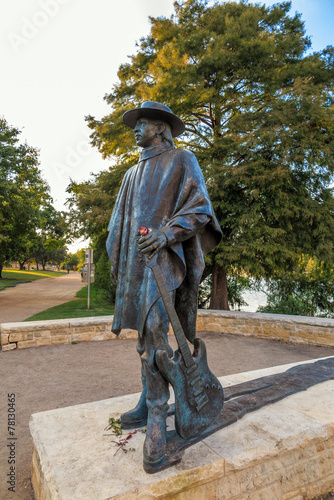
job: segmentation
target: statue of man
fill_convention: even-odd
[[[122,428],[132,428],[147,425],[143,456],[145,468],[157,467],[163,463],[166,453],[166,422],[169,394],[168,382],[159,370],[155,360],[156,350],[165,349],[170,357],[173,351],[168,343],[169,319],[152,272],[145,264],[145,259],[156,255],[169,292],[185,334],[189,341],[193,342],[196,334],[197,296],[199,283],[204,269],[204,255],[216,246],[221,238],[221,231],[213,212],[201,170],[194,155],[189,151],[174,148],[173,138],[183,133],[185,129],[183,121],[166,106],[156,102],[145,102],[141,107],[127,112],[123,115],[123,122],[134,130],[137,145],[142,148],[138,164],[127,171],[124,177],[108,228],[109,233],[106,245],[111,264],[111,276],[117,283],[113,332],[119,334],[123,327],[138,330],[138,341],[137,350],[141,358],[143,391],[136,407],[121,416]],[[140,237],[138,230],[140,226],[149,227],[149,233]]]

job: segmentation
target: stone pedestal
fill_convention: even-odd
[[[236,423],[221,430],[186,450],[180,464],[153,475],[146,474],[142,468],[142,449],[145,435],[140,431],[129,440],[128,448],[135,449],[126,453],[120,449],[115,455],[117,447],[105,429],[111,416],[116,418],[136,404],[139,395],[132,395],[45,412],[32,415],[30,425],[34,446],[32,465],[32,478],[37,500],[70,500],[147,500],[151,499],[208,500],[212,499],[229,500],[300,500],[318,495],[334,487],[334,381],[328,381],[249,414]],[[224,387],[283,371],[295,365],[287,365],[278,367],[219,378]]]

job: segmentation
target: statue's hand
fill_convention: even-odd
[[[149,253],[148,258],[149,259],[156,255],[159,250],[167,245],[167,237],[164,232],[157,230],[151,230],[148,234],[141,236],[138,241],[138,245],[139,251],[143,254]]]

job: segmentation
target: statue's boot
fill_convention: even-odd
[[[142,427],[146,425],[147,421],[148,410],[146,400],[147,391],[146,382],[146,375],[144,369],[142,365],[142,380],[143,390],[141,394],[140,398],[136,406],[132,409],[125,413],[121,415],[120,419],[122,428],[125,429],[137,427]]]
[[[147,384],[147,405],[148,409],[147,428],[146,436],[144,444],[143,455],[144,469],[149,470],[159,465],[164,461],[166,454],[166,421],[168,408],[169,390],[167,381],[160,372],[153,373],[147,366],[145,367]]]

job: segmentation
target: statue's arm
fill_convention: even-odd
[[[138,241],[138,248],[143,254],[150,253],[150,259],[163,247],[173,245],[174,243],[184,241],[198,232],[202,227],[206,225],[210,218],[205,214],[187,214],[187,216],[179,217],[176,225],[171,227],[167,226],[162,227],[160,230],[152,230],[146,235],[141,237]]]
[[[199,213],[200,214],[195,213],[189,214],[177,216],[171,221],[169,225],[164,226],[161,230],[165,235],[167,239],[167,245],[169,246],[175,243],[184,241],[188,239],[196,234],[208,223],[210,219],[208,215]]]

